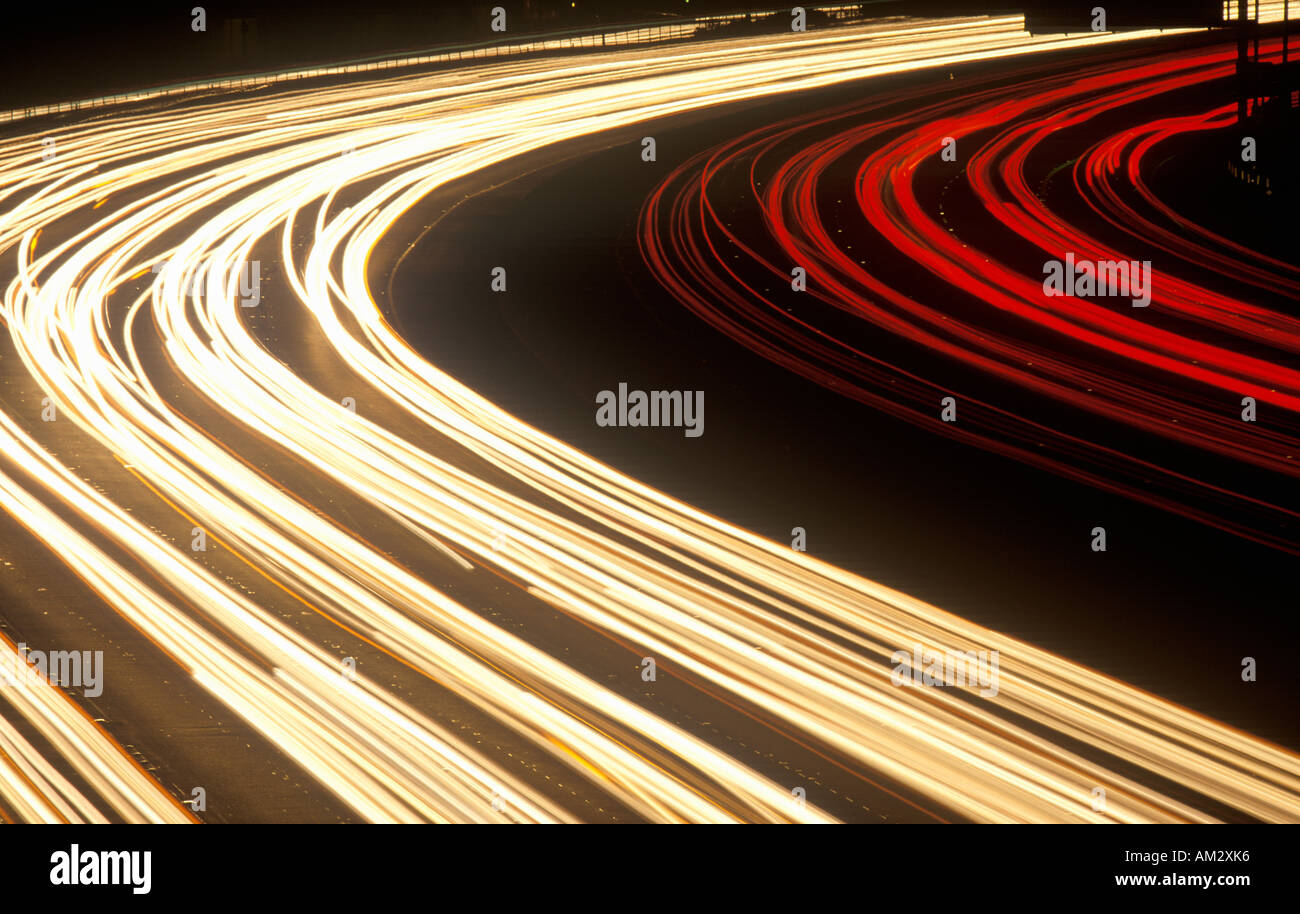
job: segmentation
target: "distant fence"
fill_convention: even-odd
[[[1258,0],[1248,0],[1245,4],[1246,19],[1261,23],[1276,22],[1295,18],[1292,13],[1300,14],[1300,3],[1295,0],[1266,0],[1262,3]],[[1236,21],[1240,16],[1240,0],[1223,0],[1221,6],[1222,18],[1225,23]]]
[[[0,120],[15,121],[59,113],[80,111],[205,91],[250,88],[294,80],[345,75],[434,64],[475,61],[549,51],[610,48],[690,39],[732,24],[759,21],[782,14],[789,16],[792,7],[667,21],[565,31],[435,48],[390,56],[372,57],[332,64],[208,79],[66,102],[28,106],[0,113]],[[897,0],[866,0],[861,2],[811,6],[804,8],[844,22],[865,16],[868,8]]]

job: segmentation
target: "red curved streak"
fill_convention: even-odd
[[[1074,161],[1072,192],[1115,238],[1110,244],[1060,216],[1029,184],[1044,143],[1149,105],[1153,99],[1231,77],[1234,47],[1168,53],[1137,66],[1107,60],[1063,75],[1028,66],[1009,83],[1005,74],[975,79],[962,96],[936,101],[924,90],[898,90],[859,104],[758,129],[682,164],[650,195],[643,210],[638,237],[644,260],[673,295],[714,327],[778,364],[888,414],[1024,462],[1300,555],[1291,527],[1300,513],[1241,489],[1236,475],[1220,481],[1072,433],[1064,422],[1026,416],[868,352],[760,285],[789,282],[788,263],[808,270],[808,296],[910,343],[1022,390],[1169,443],[1294,478],[1300,443],[1291,413],[1300,412],[1300,372],[1275,359],[1228,348],[1232,338],[1257,350],[1300,351],[1300,321],[1281,311],[1203,286],[1183,273],[1210,271],[1274,297],[1300,298],[1300,270],[1195,226],[1157,198],[1141,177],[1143,156],[1172,137],[1231,125],[1225,107],[1131,125],[1092,144]],[[1133,312],[1127,301],[1046,296],[1040,275],[1028,275],[988,250],[991,239],[1023,259],[1153,260],[1151,308]],[[946,136],[975,151],[964,156],[968,190],[996,226],[957,236],[921,197],[918,175],[934,175]],[[710,196],[733,204],[742,177],[765,233],[748,239]],[[846,167],[863,224],[844,227],[823,201],[842,186]],[[1238,413],[1241,395],[1276,408],[1271,423],[1242,423]],[[867,266],[849,249],[863,238],[891,253],[885,270]],[[962,402],[962,423],[938,422],[938,401],[949,394]],[[899,279],[908,263],[932,277],[927,283]],[[934,277],[949,285],[949,295],[934,294]],[[1208,328],[1214,338],[1196,338],[1197,328]],[[1127,189],[1146,214],[1125,200]]]

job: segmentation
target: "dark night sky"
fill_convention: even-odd
[[[7,106],[93,96],[139,86],[172,82],[214,74],[247,72],[493,38],[488,27],[492,6],[506,7],[510,32],[521,33],[589,27],[604,22],[641,21],[702,11],[775,8],[776,2],[746,4],[730,0],[582,0],[571,7],[569,0],[466,0],[459,2],[416,2],[412,0],[369,0],[360,3],[335,0],[247,0],[226,3],[209,0],[145,0],[124,5],[75,0],[69,3],[28,5],[6,11],[6,27],[0,35],[0,105]],[[191,9],[202,5],[207,15],[207,32],[197,33],[191,29]],[[898,9],[920,5],[914,0],[902,0],[885,5]]]
[[[36,3],[6,10],[6,28],[0,31],[0,107],[92,97],[121,90],[203,77],[350,59],[412,49],[490,39],[490,10],[499,4],[507,9],[510,31],[519,34],[723,11],[770,10],[795,4],[766,0],[578,0],[472,0],[454,2],[303,0],[246,0],[219,2],[199,0],[146,0],[123,4],[74,0],[64,3]],[[965,0],[877,0],[872,5],[880,14],[1002,11],[1025,7],[1025,3]],[[1146,0],[1139,6],[1116,2],[1110,16],[1114,27],[1124,15],[1219,6],[1209,0]],[[1081,23],[1101,0],[1028,0],[1031,7],[1055,7]],[[191,29],[191,9],[199,4],[207,11],[207,31],[198,34]]]
[[[92,96],[137,86],[177,81],[211,74],[246,72],[490,38],[488,23],[492,6],[501,5],[508,10],[510,31],[526,32],[590,26],[602,21],[652,18],[676,10],[736,7],[718,0],[649,3],[638,0],[586,0],[571,8],[567,0],[502,0],[495,2],[415,2],[411,0],[368,0],[362,3],[333,0],[243,0],[228,3],[209,0],[145,0],[120,5],[76,0],[69,3],[28,5],[6,11],[7,27],[0,36],[0,106]],[[203,5],[207,16],[207,32],[197,33],[191,29],[191,9]]]

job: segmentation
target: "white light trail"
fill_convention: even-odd
[[[56,157],[45,162],[39,134],[0,149],[0,256],[11,273],[3,303],[12,346],[57,408],[205,530],[311,606],[462,697],[642,816],[655,821],[826,821],[829,817],[750,765],[647,710],[459,603],[225,448],[166,394],[178,378],[158,373],[139,341],[165,350],[170,371],[259,439],[274,444],[422,536],[433,551],[499,569],[541,600],[649,654],[795,737],[971,819],[995,821],[1208,821],[1210,814],[1063,747],[1066,736],[1231,807],[1269,821],[1300,819],[1300,761],[1292,754],[1058,657],[761,538],[648,488],[510,416],[419,357],[387,324],[366,287],[366,257],[399,217],[436,188],[533,149],[685,111],[924,67],[1147,37],[1147,33],[1031,38],[1012,17],[882,25],[487,66],[197,103],[159,113],[137,112],[54,130]],[[368,820],[569,821],[570,811],[363,677],[339,689],[336,661],[69,470],[12,416],[0,416],[0,497],[5,507],[199,682]],[[409,427],[442,436],[447,453],[418,448],[403,431],[347,411],[266,350],[247,327],[238,284],[244,263],[280,250],[284,280],[262,306],[311,321],[344,367],[409,415]],[[890,653],[915,644],[939,651],[999,651],[1002,687],[996,699],[890,685]],[[493,479],[457,464],[461,447],[492,465]],[[119,566],[98,543],[113,542],[139,567]],[[144,570],[187,600],[169,598],[144,582]],[[50,505],[76,512],[86,530],[73,529]],[[1104,810],[1091,805],[1096,786],[1108,791]]]

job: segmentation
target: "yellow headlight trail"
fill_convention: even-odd
[[[293,497],[222,447],[160,393],[135,343],[156,333],[174,370],[230,417],[342,485],[451,556],[469,555],[521,582],[541,600],[652,655],[787,732],[973,819],[992,821],[1209,821],[1209,814],[1062,747],[1060,736],[1097,748],[1218,802],[1269,821],[1300,820],[1300,760],[1295,755],[1068,661],[751,534],[642,485],[510,416],[422,359],[387,326],[366,286],[366,256],[402,214],[439,186],[545,145],[698,108],[911,69],[1149,36],[1142,33],[1032,38],[1010,17],[843,28],[816,33],[508,63],[201,103],[54,130],[56,158],[42,162],[40,135],[0,151],[0,249],[16,273],[5,289],[4,313],[15,350],[63,415],[120,457],[169,502],[309,604],[460,695],[643,816],[656,821],[825,821],[828,816],[748,766],[488,621]],[[141,631],[365,818],[384,821],[567,821],[571,814],[363,676],[341,685],[337,662],[74,475],[9,417],[0,417],[0,450],[23,481],[3,477],[3,503]],[[239,286],[243,264],[278,240],[291,293],[351,371],[413,418],[515,480],[509,491],[340,406],[268,353],[244,326]],[[916,644],[935,651],[999,650],[1000,694],[892,687],[889,654]],[[53,498],[189,600],[183,606],[153,590],[41,502]],[[109,309],[163,258],[169,263],[113,322]],[[1105,806],[1094,811],[1092,788],[1107,790]]]
[[[0,682],[0,701],[5,701],[38,730],[94,793],[90,798],[66,778],[10,722],[0,715],[0,806],[19,821],[46,823],[101,823],[109,821],[103,811],[106,806],[127,823],[180,823],[193,821],[192,815],[154,780],[134,760],[58,688],[41,679],[28,676],[25,659],[8,639],[0,634],[0,668],[7,672]]]

